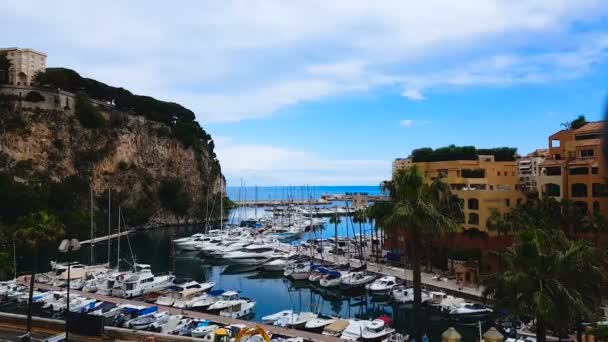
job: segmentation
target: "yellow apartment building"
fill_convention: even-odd
[[[608,190],[606,184],[607,171],[602,149],[604,122],[590,122],[576,129],[562,130],[549,137],[549,156],[541,165],[541,172],[539,179],[540,196],[544,195],[553,197],[558,200],[565,199],[570,200],[583,211],[590,214],[595,212],[606,214],[608,207]]]
[[[477,160],[462,160],[419,162],[402,163],[406,165],[416,165],[429,181],[439,177],[445,180],[450,186],[452,192],[460,198],[465,216],[463,228],[468,229],[474,228],[486,232],[490,235],[495,235],[495,232],[489,232],[486,223],[492,212],[506,213],[510,211],[526,199],[525,194],[519,190],[519,169],[517,161],[495,161],[494,155],[479,155]]]

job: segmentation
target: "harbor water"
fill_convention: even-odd
[[[287,309],[298,311],[311,311],[331,316],[372,319],[385,315],[392,316],[396,330],[407,333],[411,331],[412,323],[412,307],[395,305],[387,299],[375,298],[364,292],[358,293],[344,293],[339,290],[330,290],[312,285],[306,281],[295,281],[286,279],[282,273],[273,273],[235,268],[231,266],[222,265],[211,259],[207,259],[194,253],[181,253],[173,248],[172,239],[191,235],[204,230],[204,226],[181,226],[144,231],[138,231],[121,240],[120,257],[124,260],[121,267],[126,268],[133,262],[132,254],[136,262],[150,264],[154,273],[174,272],[177,276],[191,278],[198,281],[214,281],[216,289],[237,290],[243,296],[256,302],[254,321],[260,321],[263,316]],[[423,329],[432,341],[440,341],[442,332],[452,325],[464,336],[464,341],[475,341],[479,335],[478,323],[473,322],[466,324],[453,321],[436,311],[424,310]],[[50,260],[78,260],[84,263],[90,263],[90,249],[86,247],[72,255],[61,255],[52,249],[40,253],[38,261],[39,265],[48,265]],[[234,209],[229,218],[233,223],[257,215],[261,217],[267,213],[264,208]],[[338,236],[352,236],[353,231],[359,234],[360,229],[359,224],[353,225],[352,219],[343,216],[337,227]],[[336,229],[333,224],[327,223],[324,229],[305,233],[301,239],[334,237]],[[96,245],[94,251],[95,263],[107,262],[108,243],[104,242]],[[17,251],[17,269],[29,270],[33,262],[31,255]],[[111,264],[115,266],[117,258],[117,242],[111,241]],[[0,308],[5,311],[23,312],[24,308],[11,304]],[[367,236],[373,232],[373,224],[363,223],[361,229]],[[487,322],[483,322],[483,331],[490,327]],[[291,243],[297,244],[302,240],[296,240]]]

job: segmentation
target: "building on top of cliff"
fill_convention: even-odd
[[[0,48],[0,54],[4,54],[10,62],[10,66],[8,70],[8,84],[19,86],[33,86],[36,73],[46,70],[46,63],[47,55],[42,52],[27,48],[22,48],[12,47],[10,48]]]

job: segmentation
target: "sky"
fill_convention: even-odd
[[[30,47],[48,53],[48,66],[73,68],[82,75],[160,99],[177,102],[194,111],[203,128],[212,135],[228,185],[342,185],[375,185],[390,176],[392,159],[408,156],[413,148],[439,147],[451,144],[484,147],[514,146],[522,155],[548,145],[548,136],[561,128],[561,124],[583,113],[590,120],[601,120],[608,93],[608,8],[604,0],[437,0],[415,1],[308,0],[178,1],[53,1],[5,0],[0,2],[0,47]]]

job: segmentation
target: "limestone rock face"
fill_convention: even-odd
[[[225,181],[214,154],[206,147],[186,147],[172,134],[169,125],[122,113],[111,113],[120,116],[119,123],[112,123],[109,113],[102,113],[109,121],[105,127],[94,129],[83,128],[73,113],[35,109],[15,109],[20,121],[19,127],[8,128],[0,121],[0,153],[2,157],[0,168],[9,171],[24,164],[31,168],[33,173],[42,174],[57,182],[72,176],[82,177],[91,183],[95,194],[100,197],[110,190],[121,198],[121,204],[146,206],[154,214],[148,219],[147,225],[161,225],[199,222],[205,219],[196,205],[205,201],[208,194],[219,198],[220,192],[225,194]],[[187,214],[179,215],[163,207],[158,195],[159,184],[168,179],[176,180],[181,183],[192,204]]]

